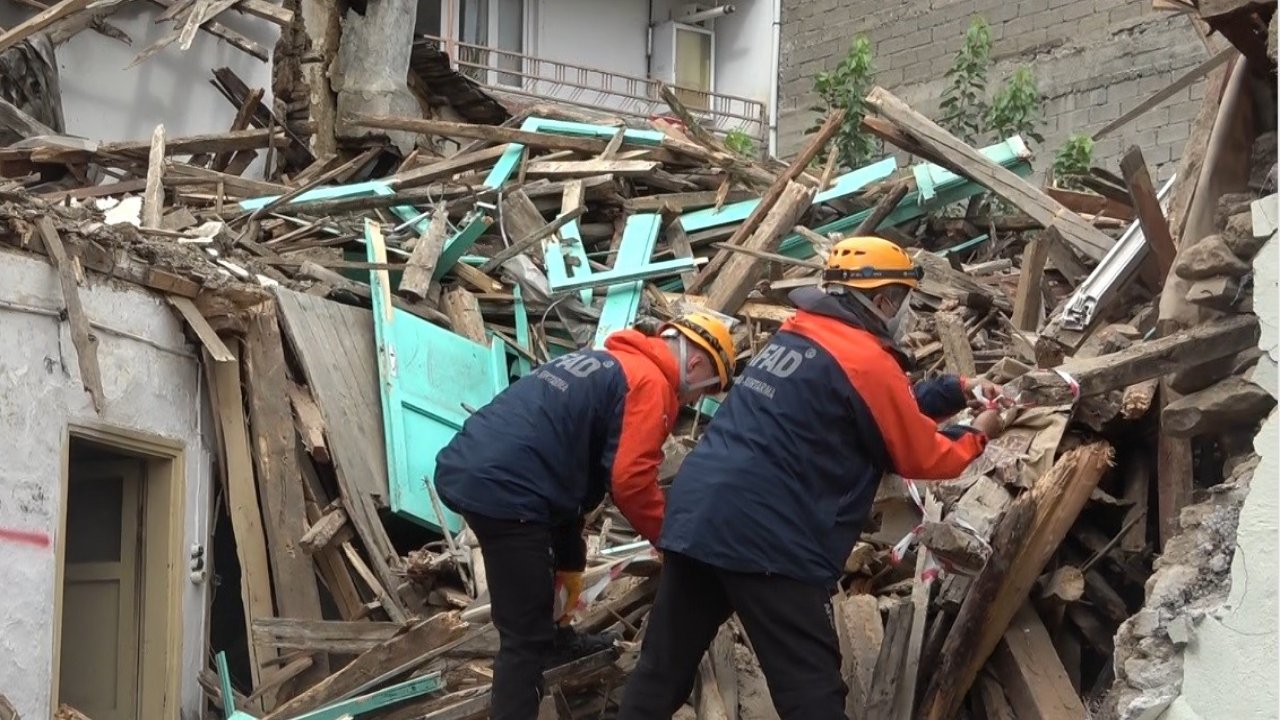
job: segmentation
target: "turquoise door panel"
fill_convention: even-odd
[[[370,271],[370,279],[388,466],[389,497],[392,510],[401,516],[435,530],[441,530],[440,516],[451,532],[461,531],[462,520],[446,508],[434,506],[426,483],[433,482],[436,454],[452,439],[472,410],[482,407],[509,383],[504,346],[500,341],[485,347],[398,309],[387,307],[387,298],[380,272]],[[373,244],[367,241],[370,225],[366,221],[366,245],[371,263],[374,257]]]
[[[606,337],[613,332],[630,327],[634,322],[643,291],[643,281],[637,280],[610,286],[607,292],[592,347],[602,348]],[[627,218],[614,266],[615,270],[624,270],[648,264],[656,242],[661,220],[659,214],[634,214]]]

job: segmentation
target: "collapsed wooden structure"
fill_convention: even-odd
[[[921,371],[983,375],[1007,384],[1019,405],[1008,413],[1009,429],[962,478],[940,484],[888,478],[834,598],[852,718],[1077,718],[1112,699],[1116,628],[1141,607],[1150,567],[1197,490],[1228,474],[1193,456],[1218,453],[1235,466],[1275,399],[1245,378],[1257,356],[1258,323],[1250,311],[1249,263],[1275,230],[1257,198],[1274,191],[1275,118],[1253,113],[1247,100],[1276,69],[1234,56],[1208,70],[1210,87],[1168,196],[1158,193],[1137,147],[1116,174],[1097,169],[1088,194],[1030,184],[1030,154],[1019,138],[972,149],[879,87],[869,95],[864,129],[921,161],[901,171],[892,159],[841,172],[824,147],[843,118],[835,113],[791,163],[750,161],[725,149],[671,93],[672,116],[643,127],[543,106],[492,125],[393,116],[343,116],[342,122],[367,130],[359,145],[321,154],[232,75],[215,78],[241,112],[228,134],[101,143],[37,134],[0,151],[0,213],[11,250],[45,254],[60,272],[82,382],[100,400],[93,335],[76,288],[103,275],[165,295],[201,347],[219,443],[217,505],[226,510],[235,552],[242,636],[209,638],[209,669],[199,678],[212,709],[222,705],[212,652],[229,653],[239,709],[264,717],[483,718],[497,638],[488,622],[482,557],[463,525],[431,497],[429,452],[511,379],[621,327],[699,307],[737,318],[735,335],[748,359],[788,314],[786,291],[817,282],[826,248],[841,235],[875,232],[907,246],[925,270],[906,342]],[[549,670],[548,717],[597,717],[612,710],[643,635],[659,566],[617,513],[606,506],[590,520],[589,601],[577,617],[580,630],[620,632],[620,648]],[[700,718],[768,718],[772,712],[749,642],[731,621],[703,663],[688,713]],[[684,416],[662,471],[668,480],[718,405],[711,399]],[[411,678],[438,677],[440,690],[361,715],[385,688]],[[1078,294],[1105,279],[1108,291],[1083,324],[1066,316]],[[948,219],[937,211],[986,193],[1015,210],[1001,215],[989,201],[967,203],[980,214]],[[422,137],[419,149],[402,156],[380,132]],[[245,174],[265,159],[264,180]],[[446,158],[425,150],[453,145]]]

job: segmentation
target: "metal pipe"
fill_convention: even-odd
[[[726,4],[713,7],[706,10],[695,12],[676,19],[676,22],[688,24],[692,24],[714,19],[726,15],[732,14],[737,10],[733,4]]]
[[[768,118],[766,131],[768,151],[769,156],[775,157],[779,154],[778,141],[778,120],[780,57],[781,7],[781,0],[772,0],[772,25],[770,59],[770,71],[769,82],[770,92],[767,111]]]

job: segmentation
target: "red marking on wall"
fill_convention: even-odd
[[[41,547],[49,547],[51,544],[51,539],[49,535],[43,532],[19,530],[0,527],[0,541],[5,541]]]

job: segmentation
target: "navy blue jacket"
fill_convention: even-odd
[[[962,379],[950,375],[911,387],[898,355],[883,335],[883,323],[852,303],[813,288],[795,291],[790,298],[799,310],[750,363],[721,406],[695,449],[684,461],[669,492],[661,547],[730,571],[775,574],[827,586],[836,580],[862,529],[883,475],[890,470],[911,479],[954,479],[984,449],[986,436],[968,428],[939,429],[937,424],[965,407]]]
[[[435,487],[443,503],[456,512],[478,514],[492,518],[562,525],[578,521],[612,492],[615,504],[636,530],[650,540],[659,537],[665,500],[657,484],[658,469],[663,459],[662,446],[679,412],[676,394],[679,376],[676,360],[663,340],[627,330],[608,336],[604,350],[582,350],[553,360],[512,384],[466,420],[461,430],[436,457]]]

